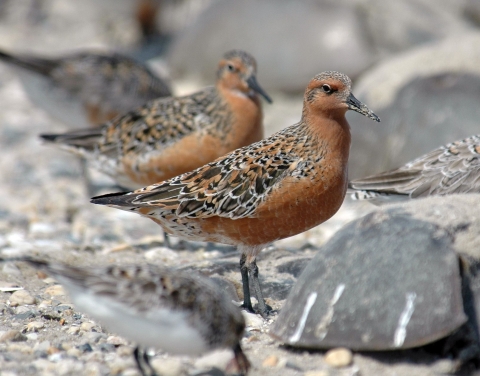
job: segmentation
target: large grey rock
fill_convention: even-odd
[[[288,344],[300,347],[321,348],[344,346],[359,350],[381,350],[407,348],[423,345],[444,337],[456,330],[466,321],[462,298],[462,289],[458,256],[470,260],[480,260],[480,213],[478,206],[480,195],[473,194],[426,198],[378,210],[345,226],[314,257],[297,281],[271,331],[273,336]],[[473,288],[473,297],[467,297],[466,307],[471,311],[480,309],[480,300],[475,297],[478,288]],[[470,311],[469,317],[475,327],[479,327]]]
[[[224,0],[215,2],[178,38],[174,42],[168,57],[173,75],[177,77],[187,73],[199,76],[208,82],[213,82],[217,62],[225,52],[234,48],[244,49],[256,57],[259,67],[259,82],[267,89],[278,89],[291,92],[303,92],[308,81],[316,74],[325,70],[338,70],[355,77],[374,61],[371,48],[355,8],[344,1],[314,0],[297,1],[281,0],[252,0],[246,1]]]
[[[354,94],[379,115],[382,121],[378,126],[373,127],[371,123],[360,117],[346,113],[352,128],[353,138],[350,165],[350,177],[356,178],[395,168],[443,144],[477,133],[480,116],[478,101],[480,93],[480,49],[472,47],[480,44],[480,33],[472,33],[400,55],[377,66],[363,76],[353,89]]]
[[[459,34],[474,27],[466,18],[467,0],[408,0],[400,1],[366,0],[362,2],[362,8],[370,38],[380,56],[386,56],[397,52],[404,51],[415,46],[442,39],[455,34]]]

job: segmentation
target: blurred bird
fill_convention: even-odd
[[[360,179],[351,180],[348,187],[353,190],[351,198],[355,200],[368,200],[377,205],[410,199],[438,195],[445,195],[459,193],[480,193],[480,135],[474,135],[462,140],[456,141],[440,147],[412,161],[397,169]]]
[[[26,256],[18,258],[0,258],[0,261],[23,261],[51,275],[65,287],[77,308],[99,322],[111,331],[137,343],[134,353],[135,360],[142,376],[148,375],[147,368],[153,376],[155,372],[150,364],[148,354],[140,349],[150,347],[164,350],[171,354],[198,355],[219,348],[231,348],[235,356],[228,367],[245,375],[251,365],[239,345],[246,325],[241,313],[231,301],[207,278],[191,272],[173,270],[150,264],[142,265],[78,267],[43,260]]]
[[[300,122],[272,135],[264,140],[236,150],[202,167],[171,179],[128,193],[114,193],[92,198],[92,203],[111,206],[148,217],[160,225],[167,232],[189,240],[212,241],[236,246],[241,253],[240,266],[244,295],[244,307],[253,312],[250,296],[249,275],[258,301],[259,313],[265,317],[269,313],[259,284],[256,257],[261,250],[271,242],[301,233],[329,219],[341,207],[347,188],[347,165],[351,140],[350,128],[345,116],[346,110],[354,110],[377,121],[380,119],[351,93],[351,81],[346,75],[336,72],[323,72],[312,79],[305,91],[303,112]]]
[[[112,119],[116,116],[131,110],[150,100],[171,95],[169,86],[161,79],[156,76],[144,65],[126,56],[117,53],[105,54],[86,52],[81,52],[57,58],[47,58],[29,55],[15,55],[0,51],[0,60],[16,68],[27,94],[32,101],[51,115],[66,124],[75,127],[86,127],[100,124]]]
[[[95,168],[115,179],[121,186],[131,189],[158,182],[189,171],[233,150],[259,140],[263,138],[262,108],[258,93],[271,103],[270,97],[261,89],[256,80],[256,63],[253,57],[245,52],[234,50],[225,54],[218,67],[216,85],[184,97],[156,99],[95,129],[88,129],[60,134],[48,134],[40,136],[45,140],[85,158]]]

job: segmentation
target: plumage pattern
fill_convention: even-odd
[[[3,260],[2,261],[24,261],[51,274],[67,289],[73,302],[79,309],[100,322],[111,330],[130,339],[145,347],[152,346],[175,354],[198,354],[218,348],[233,348],[242,372],[248,371],[248,361],[242,352],[239,343],[244,331],[245,323],[241,313],[214,284],[205,277],[190,272],[174,270],[152,264],[97,267],[79,267],[28,257]]]
[[[169,86],[161,79],[156,76],[144,65],[126,56],[117,53],[107,54],[84,52],[58,58],[42,58],[37,56],[23,55],[13,55],[0,51],[0,60],[10,64],[28,73],[35,73],[32,75],[20,74],[28,93],[35,102],[67,124],[82,126],[85,122],[69,117],[60,110],[54,111],[54,103],[49,104],[44,102],[51,95],[49,91],[62,90],[66,100],[76,101],[83,105],[85,114],[89,121],[89,125],[98,125],[113,118],[119,114],[129,111],[153,99],[167,96],[171,94]],[[35,91],[35,80],[38,76],[43,78],[41,97]],[[55,102],[55,97],[50,99]]]
[[[352,193],[352,198],[357,200],[366,199],[380,204],[394,200],[460,193],[467,193],[480,192],[480,135],[474,135],[464,139],[456,141],[440,147],[416,159],[397,169],[368,177],[351,181],[348,186],[356,191]]]
[[[97,129],[72,132],[61,135],[42,135],[43,138],[84,157],[91,162],[92,166],[111,176],[124,186],[130,188],[136,188],[170,178],[198,167],[213,160],[221,155],[263,138],[262,111],[257,92],[269,99],[255,81],[256,66],[254,58],[242,51],[234,51],[226,54],[219,64],[217,85],[187,96],[175,98],[171,97],[152,101],[112,121]]]
[[[350,129],[344,114],[349,108],[378,121],[378,117],[352,95],[349,77],[337,72],[324,72],[313,79],[307,87],[301,121],[263,140],[239,149],[195,170],[156,184],[128,193],[115,193],[93,198],[92,202],[138,213],[150,218],[162,226],[166,231],[187,239],[219,242],[237,246],[242,253],[240,264],[245,297],[243,306],[252,311],[248,281],[248,272],[252,278],[261,314],[266,316],[266,309],[258,280],[258,269],[255,262],[255,257],[263,247],[273,241],[297,234],[324,222],[337,211],[344,199],[347,183],[347,165],[350,146]]]

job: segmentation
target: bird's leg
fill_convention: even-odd
[[[252,306],[251,301],[250,295],[249,280],[248,271],[246,263],[246,254],[244,253],[243,252],[240,261],[240,268],[242,279],[243,290],[244,296],[244,302],[242,306],[244,308],[249,312],[254,313],[255,313]]]
[[[155,369],[152,366],[150,362],[150,357],[147,352],[148,351],[144,351],[143,354],[143,358],[145,363],[150,370],[151,372],[150,376],[157,376]]]
[[[143,367],[141,363],[141,354],[140,356],[141,351],[139,346],[136,346],[133,352],[134,358],[140,373],[141,373],[142,376],[148,376]]]
[[[263,296],[260,285],[258,277],[259,271],[256,263],[256,258],[246,266],[252,279],[252,283],[258,303],[258,307],[260,315],[264,318],[267,318],[269,309],[268,309]]]
[[[227,366],[226,371],[228,374],[232,373],[239,374],[242,376],[246,375],[251,366],[250,362],[242,350],[239,342],[233,348],[234,355],[234,359],[231,360]]]

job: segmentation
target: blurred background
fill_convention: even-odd
[[[259,82],[274,97],[275,105],[265,106],[267,135],[299,120],[303,91],[311,76],[325,70],[337,70],[347,74],[354,80],[354,94],[380,116],[382,122],[378,125],[357,114],[349,114],[353,137],[350,177],[358,177],[398,166],[440,145],[478,132],[480,113],[480,0],[248,0],[242,1],[224,0],[0,0],[0,48],[10,52],[34,53],[45,56],[57,56],[81,49],[120,51],[150,64],[158,73],[170,81],[176,94],[185,94],[213,82],[217,63],[223,53],[233,48],[245,49],[258,60]],[[0,70],[11,71],[2,64]]]

